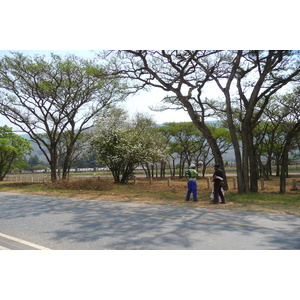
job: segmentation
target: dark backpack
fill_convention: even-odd
[[[185,177],[188,178],[192,177],[191,176],[191,174],[190,170],[187,170],[185,173]]]

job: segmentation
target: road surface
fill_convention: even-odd
[[[212,209],[141,204],[109,201],[81,200],[44,196],[7,193],[0,192],[0,250],[61,250],[65,249],[72,250],[177,250],[221,250],[225,249],[238,250],[269,250],[300,249],[300,216],[279,214],[274,214],[216,209],[212,205]]]

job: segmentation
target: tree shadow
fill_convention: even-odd
[[[87,200],[80,200],[32,195],[6,194],[1,193],[0,204],[0,218],[4,220],[26,218],[37,219],[36,223],[44,221],[45,225],[41,230],[47,238],[53,249],[72,249],[140,250],[185,250],[192,249],[196,250],[227,249],[245,250],[260,249],[300,249],[300,216],[272,214],[185,207],[177,207],[118,202]]]

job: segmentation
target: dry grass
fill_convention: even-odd
[[[78,179],[62,180],[58,181],[54,183],[48,182],[45,183],[44,186],[50,189],[55,190],[77,190],[81,191],[83,190],[88,191],[92,190],[97,191],[104,191],[111,190],[113,186],[113,184],[111,181],[105,180],[98,178],[92,178],[80,179],[76,178]]]
[[[138,178],[136,185],[132,181],[127,184],[114,184],[111,179],[88,178],[74,179],[67,181],[60,181],[54,184],[48,183],[44,184],[40,183],[1,183],[0,190],[5,191],[27,193],[84,199],[104,200],[143,203],[205,208],[212,209],[243,210],[293,214],[300,215],[300,191],[291,191],[292,183],[292,178],[287,179],[287,192],[284,194],[279,194],[279,179],[273,176],[270,181],[265,181],[265,189],[253,194],[239,194],[233,188],[233,182],[229,178],[229,189],[226,193],[227,205],[210,205],[210,198],[211,188],[207,189],[207,181],[203,179],[198,180],[198,194],[199,202],[185,201],[185,197],[187,185],[185,179],[172,179],[169,187],[167,179],[153,179],[151,185],[149,179],[143,178]],[[300,179],[297,179],[297,184],[300,188]]]

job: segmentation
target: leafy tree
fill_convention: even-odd
[[[270,174],[272,176],[272,168],[271,170],[272,161],[276,152],[276,151],[280,153],[282,149],[279,140],[281,135],[280,131],[280,123],[275,124],[269,120],[267,121],[263,121],[259,123],[254,130],[253,133],[259,169],[259,176],[262,178],[268,179]]]
[[[87,149],[86,150],[84,145],[84,149],[81,151],[79,156],[77,157],[76,158],[73,163],[73,167],[82,168],[95,168],[102,165],[100,165],[98,164],[95,158],[92,154],[93,153],[89,153]]]
[[[293,145],[293,142],[300,132],[300,87],[296,87],[292,92],[280,97],[276,97],[277,103],[279,107],[281,112],[285,115],[282,120],[282,124],[284,139],[282,143],[283,147],[280,159],[281,163],[280,182],[280,193],[284,193],[286,189],[286,178],[288,173],[289,157],[289,153]],[[285,110],[289,112],[288,115],[284,114]]]
[[[171,157],[175,159],[178,158],[179,160],[179,176],[183,178],[184,174],[185,168],[193,162],[197,165],[196,157],[197,157],[196,153],[202,152],[201,151],[204,141],[196,128],[193,123],[189,122],[172,122],[168,123],[165,123],[163,127],[160,130],[165,134],[169,136],[169,152]],[[175,165],[175,161],[173,159],[173,166]]]
[[[113,109],[106,117],[101,119],[97,124],[90,137],[91,145],[91,150],[99,163],[103,163],[109,168],[112,173],[116,183],[126,183],[132,178],[134,170],[141,164],[145,164],[149,161],[152,161],[154,156],[156,156],[154,145],[155,141],[152,140],[152,136],[147,134],[141,126],[141,122],[139,121],[135,123],[127,117],[123,110],[119,109]]]
[[[109,53],[113,56],[109,67],[111,72],[119,76],[120,78],[129,80],[140,84],[140,88],[147,88],[152,87],[159,88],[171,93],[171,95],[167,95],[164,100],[168,109],[184,109],[189,115],[196,128],[201,132],[208,142],[213,153],[215,160],[222,165],[224,165],[221,152],[210,130],[205,122],[207,118],[216,115],[210,103],[201,99],[202,90],[214,80],[197,66],[197,61],[195,61],[195,56],[201,57],[208,60],[210,56],[218,53],[220,51],[186,51],[172,50],[166,51],[136,50],[120,51],[116,55]],[[226,172],[224,176],[226,180]]]
[[[240,51],[223,51],[210,59],[204,60],[195,56],[194,59],[207,76],[213,79],[224,96],[224,110],[226,107],[226,118],[230,132],[235,153],[238,175],[238,180],[239,192],[258,192],[258,186],[257,180],[258,176],[257,157],[253,134],[253,131],[258,124],[265,109],[271,97],[281,89],[288,84],[299,79],[300,69],[299,53],[292,51],[253,51]],[[236,84],[236,89],[232,88],[233,84]],[[241,138],[241,144],[239,141],[239,135]]]
[[[38,156],[36,155],[32,155],[27,158],[25,156],[24,161],[27,165],[27,166],[23,168],[26,170],[45,170],[49,168],[49,164],[47,162],[40,160]]]
[[[40,160],[37,155],[33,155],[35,156],[31,156],[27,159],[29,160],[27,161],[30,166],[34,166],[40,164]]]
[[[271,161],[274,160],[277,166],[276,175],[280,177],[280,192],[284,194],[286,187],[286,178],[288,175],[288,170],[289,160],[293,149],[297,149],[298,136],[300,132],[300,113],[299,86],[291,92],[283,95],[277,95],[271,98],[264,112],[263,116],[264,122],[262,122],[254,129],[254,136],[257,146],[256,146],[258,158],[262,169],[267,168],[268,170],[268,174],[271,174]],[[261,157],[267,157],[266,165],[262,164]],[[266,172],[262,175],[267,178]]]
[[[237,168],[238,189],[240,193],[249,192],[257,192],[258,188],[257,181],[258,177],[257,158],[253,135],[253,131],[259,121],[270,98],[282,88],[291,82],[298,80],[300,71],[299,54],[294,51],[246,51],[242,50],[236,51],[211,51],[189,50],[183,51],[171,50],[167,51],[133,50],[121,52],[119,64],[114,60],[113,66],[116,74],[129,79],[139,81],[142,87],[149,86],[158,87],[173,94],[164,98],[168,108],[179,109],[185,109],[193,122],[206,138],[212,150],[216,162],[224,165],[221,152],[214,137],[205,122],[207,117],[225,115],[235,153]],[[213,87],[213,82],[223,95],[223,98],[215,100],[207,100],[206,93],[209,87]]]
[[[59,148],[64,143],[63,173],[61,177],[66,178],[74,151],[75,145],[83,131],[91,127],[94,119],[105,107],[111,103],[125,99],[127,93],[124,85],[120,86],[119,81],[106,73],[105,67],[92,61],[83,59],[70,55],[63,58],[54,54],[48,59],[43,56],[27,57],[20,53],[12,53],[12,57],[5,56],[0,62],[0,87],[1,91],[0,98],[0,114],[4,115],[10,122],[19,127],[29,135],[31,139],[35,141],[45,156],[50,166],[52,182],[57,180],[57,172],[60,157]],[[93,76],[97,73],[98,77]]]
[[[192,122],[172,122],[170,123],[165,123],[160,129],[168,139],[169,149],[169,154],[172,160],[173,176],[175,176],[175,160],[179,159],[179,177],[184,175],[185,168],[193,162],[198,166],[196,167],[202,166],[202,175],[204,176],[207,165],[213,160],[213,157],[210,146],[205,138]],[[219,124],[214,124],[208,126],[216,140],[222,154],[226,152],[230,147],[230,141],[229,132]]]
[[[86,142],[88,138],[88,134],[83,130],[74,143],[72,147],[72,149],[70,149],[69,145],[70,142],[73,138],[74,132],[70,131],[66,131],[62,136],[62,137],[58,145],[58,158],[59,174],[58,174],[60,177],[60,170],[62,167],[62,172],[63,176],[61,177],[65,178],[65,174],[69,174],[71,168],[74,164],[74,163],[86,150]]]
[[[7,173],[9,173],[12,169],[17,168],[23,168],[24,164],[23,158],[30,153],[34,149],[30,145],[29,141],[13,133],[11,128],[5,126],[0,128],[0,181],[4,181],[3,180]]]
[[[165,176],[165,171],[167,159],[167,148],[168,146],[166,138],[161,134],[160,130],[152,119],[152,118],[146,115],[141,113],[137,113],[134,117],[132,121],[134,127],[137,134],[142,135],[144,140],[147,144],[143,145],[150,149],[149,156],[147,160],[140,162],[143,168],[147,177],[154,177],[154,168],[156,168],[156,178],[158,175],[158,168],[160,165],[160,176],[163,177]]]

